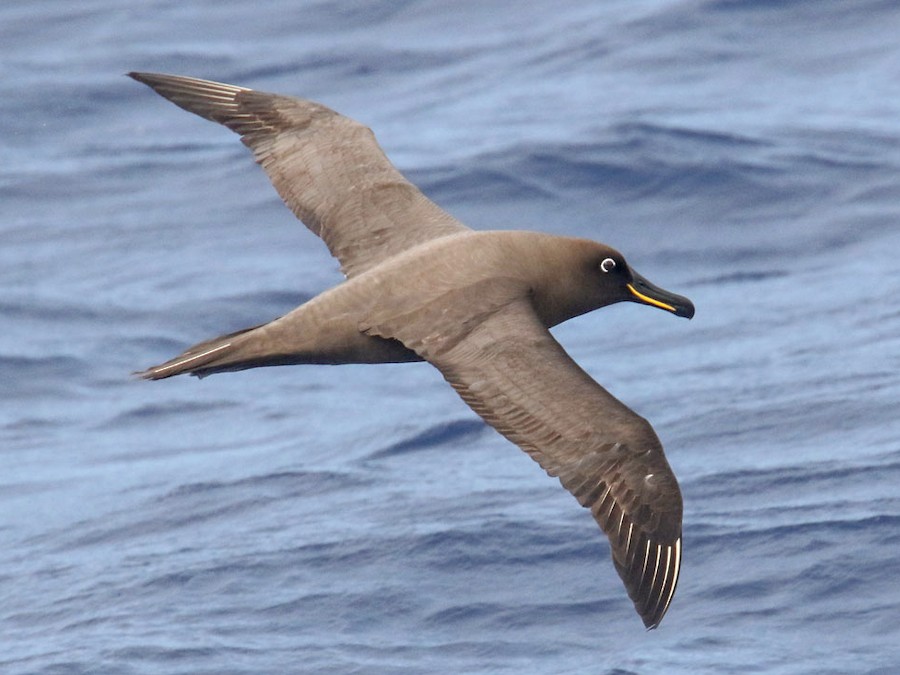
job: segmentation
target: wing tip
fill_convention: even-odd
[[[626,585],[639,615],[648,631],[657,628],[667,613],[674,595],[680,575],[682,539],[680,535],[672,544],[656,544],[656,561],[652,565],[648,565],[652,543],[647,538],[644,557],[639,574],[628,574],[629,569],[620,569],[620,573],[626,581]],[[634,565],[639,558],[636,554],[632,562],[631,571],[636,572]],[[649,587],[644,585],[649,575],[650,579]],[[637,586],[632,589],[633,582],[637,582]],[[652,566],[652,576],[648,574]]]
[[[124,74],[137,81],[142,83],[146,83],[146,79],[152,76],[152,73],[149,73],[141,71],[130,71]]]

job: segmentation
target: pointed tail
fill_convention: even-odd
[[[260,364],[258,358],[247,358],[243,353],[241,336],[259,327],[255,326],[199,343],[191,347],[180,355],[166,362],[135,373],[139,377],[151,380],[158,380],[186,373],[199,377],[221,372],[247,369]]]

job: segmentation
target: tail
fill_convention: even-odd
[[[240,370],[261,365],[275,365],[270,358],[266,363],[258,356],[248,358],[243,347],[247,341],[240,339],[246,334],[261,326],[252,327],[196,344],[178,356],[162,364],[134,373],[138,377],[151,380],[158,380],[186,373],[199,377],[204,377],[213,373]]]
[[[359,323],[354,313],[339,305],[328,304],[323,312],[320,306],[321,301],[311,301],[275,320],[196,344],[174,359],[134,374],[145,379],[158,380],[186,373],[201,377],[216,373],[268,366],[309,364],[392,363],[418,361],[422,358],[396,340],[367,335],[359,329]],[[318,298],[328,297],[328,291]]]

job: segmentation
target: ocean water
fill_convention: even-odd
[[[296,2],[45,1],[0,3],[0,670],[13,674],[507,673],[895,673],[900,667],[900,415],[900,4],[882,1],[614,0],[603,2]],[[436,201],[475,228],[524,228],[591,237],[615,246],[649,279],[694,299],[698,313],[690,323],[632,304],[611,307],[559,326],[557,338],[598,381],[655,424],[685,498],[683,571],[673,606],[658,630],[645,632],[610,562],[607,544],[589,514],[524,454],[479,421],[428,364],[280,368],[150,383],[129,376],[201,339],[269,320],[341,280],[324,246],[292,217],[234,134],[177,109],[122,74],[132,69],[182,73],[319,100],[372,126],[392,160]]]

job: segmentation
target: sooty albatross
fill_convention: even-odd
[[[238,132],[287,205],[306,226],[323,239],[348,279],[276,320],[194,345],[175,359],[138,373],[147,380],[187,373],[199,376],[271,365],[410,362],[425,360],[434,365],[475,413],[527,453],[589,509],[610,541],[613,562],[645,626],[655,628],[666,613],[675,591],[681,561],[682,499],[677,482],[652,426],[601,387],[571,359],[547,329],[571,318],[622,300],[643,303],[689,319],[695,312],[690,300],[656,287],[632,269],[618,251],[594,241],[522,231],[473,231],[430,201],[389,162],[370,129],[318,103],[195,78],[134,72],[129,75],[186,110]]]

